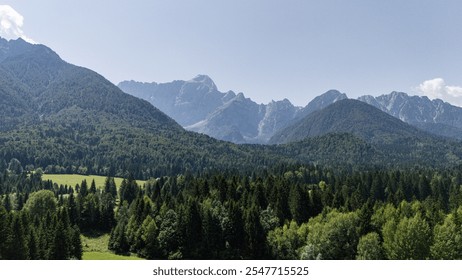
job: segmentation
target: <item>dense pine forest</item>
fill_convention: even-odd
[[[27,171],[18,160],[12,159],[8,163],[1,159],[0,194],[0,259],[80,259],[82,255],[81,232],[95,231],[110,234],[109,249],[118,254],[134,254],[148,259],[462,259],[462,171],[461,167],[443,170],[418,168],[403,170],[338,171],[314,166],[280,166],[262,171],[185,173],[181,175],[154,178],[141,185],[130,175],[117,187],[112,177],[107,177],[104,188],[97,188],[93,182],[83,182],[74,186],[61,185],[41,179],[43,170]]]

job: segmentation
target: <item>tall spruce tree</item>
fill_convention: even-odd
[[[244,225],[245,235],[245,241],[247,253],[249,257],[256,259],[260,259],[264,257],[266,252],[266,239],[263,228],[260,222],[260,212],[258,207],[254,206],[247,210],[246,212]]]
[[[18,260],[25,260],[29,258],[29,249],[27,245],[28,236],[24,229],[23,222],[21,218],[19,213],[14,213],[13,218],[11,222],[12,234],[12,239],[11,246],[9,249],[10,253],[9,255],[9,259]]]
[[[10,215],[2,205],[0,205],[0,260],[4,259],[8,259],[9,255],[9,249],[11,246],[12,239],[12,235],[10,223]]]

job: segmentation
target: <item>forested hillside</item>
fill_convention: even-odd
[[[249,147],[241,147],[212,139],[204,135],[188,132],[164,114],[147,102],[124,93],[114,85],[93,71],[66,63],[50,49],[42,45],[31,45],[21,39],[8,41],[2,40],[1,43],[5,51],[0,62],[1,81],[0,93],[2,98],[0,116],[0,154],[7,160],[15,158],[25,165],[43,168],[47,172],[113,175],[123,176],[130,172],[137,178],[146,178],[189,171],[194,172],[210,169],[237,169],[243,166],[263,167],[267,163],[280,160],[260,153]]]

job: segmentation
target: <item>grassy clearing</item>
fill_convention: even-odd
[[[139,258],[132,256],[127,256],[117,255],[112,253],[92,252],[84,252],[82,258],[84,260],[143,260]]]
[[[89,187],[93,179],[94,180],[97,188],[103,188],[105,184],[106,176],[89,175],[69,174],[43,174],[42,179],[45,180],[51,180],[59,185],[66,185],[70,186],[75,187],[76,184],[81,184],[83,180],[86,180]],[[118,178],[114,178],[117,187],[120,187],[121,181],[122,183],[123,178]],[[137,181],[138,185],[142,185],[147,181]]]
[[[85,234],[81,235],[82,244],[83,250],[83,254],[82,259],[85,260],[143,260],[135,256],[131,256],[117,255],[112,252],[108,250],[109,234],[89,233],[91,234]]]

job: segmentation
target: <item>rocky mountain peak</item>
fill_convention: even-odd
[[[391,92],[390,94],[378,96],[379,97],[363,96],[357,99],[374,106],[391,115],[401,120],[434,134],[454,138],[462,139],[462,133],[460,132],[462,128],[462,108],[454,106],[439,99],[431,100],[425,96],[411,96],[406,93],[400,92]]]
[[[187,82],[199,83],[209,88],[209,91],[217,91],[217,88],[215,84],[211,78],[209,76],[200,74],[201,75],[198,75],[189,81]]]

